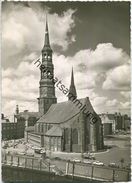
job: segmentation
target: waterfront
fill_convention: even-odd
[[[25,183],[25,181],[32,182],[44,182],[46,181],[51,182],[55,181],[54,182],[58,181],[61,182],[78,182],[78,183],[83,180],[83,182],[96,182],[94,183],[99,182],[103,182],[99,180],[94,180],[81,178],[73,176],[75,177],[62,176],[58,176],[51,173],[49,176],[49,173],[45,172],[41,172],[37,170],[32,170],[21,168],[7,166],[3,166],[2,169],[3,179],[4,183],[18,181],[23,181]]]

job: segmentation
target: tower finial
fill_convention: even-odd
[[[48,23],[47,14],[47,10],[46,12],[46,25],[45,34],[47,32],[48,34]]]
[[[71,98],[74,99],[72,98],[76,99],[77,98],[76,87],[75,89],[74,78],[73,68],[72,66],[71,80],[71,82],[68,96],[68,100],[70,100]]]
[[[45,33],[45,37],[44,46],[43,50],[45,48],[50,48],[49,34],[48,28],[48,24],[47,11],[46,13],[46,18],[45,16],[46,20]]]

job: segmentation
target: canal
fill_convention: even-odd
[[[7,166],[2,166],[2,179],[4,183],[12,183],[21,181],[25,183],[32,182],[38,183],[45,182],[61,182],[65,183],[70,182],[77,183],[75,182],[80,183],[78,182],[82,183],[83,180],[83,183],[88,182],[94,182],[92,183],[102,182],[98,180],[97,181],[88,179],[87,180],[82,178],[73,177],[61,176],[57,176],[53,173],[44,172],[44,171],[42,172],[38,170],[33,170],[24,168]]]

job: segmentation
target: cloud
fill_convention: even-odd
[[[103,89],[110,90],[130,90],[130,65],[128,64],[124,64],[126,65],[122,65],[113,69],[114,70],[110,70],[107,74],[106,80],[104,81],[103,85]]]
[[[129,57],[121,48],[117,48],[112,45],[112,43],[100,43],[102,44],[98,44],[95,50],[91,51],[91,55],[89,57],[90,67],[94,69],[95,71],[95,69],[101,71],[107,71],[111,69],[121,65],[124,64],[128,63],[130,62],[130,58]]]
[[[112,99],[114,100],[109,100],[106,102],[106,106],[109,107],[118,107],[116,106],[120,103],[116,100],[118,99]]]
[[[130,109],[131,105],[130,101],[126,101],[128,102],[120,102],[122,108],[126,109]]]
[[[107,97],[96,97],[93,101],[93,105],[96,106],[100,106],[105,105],[103,104],[107,101]]]
[[[2,104],[2,111],[8,119],[9,118],[13,123],[14,119],[14,116],[16,108],[16,105],[20,105],[19,106],[20,111],[25,111],[23,110],[29,109],[29,111],[37,111],[38,109],[38,105],[37,107],[36,102],[30,101],[31,102],[27,101],[19,101],[12,98],[11,100],[3,99]],[[6,114],[5,112],[6,110]]]
[[[116,100],[114,94],[112,100],[107,96],[100,96],[98,93],[103,83],[103,87],[106,91],[115,90],[120,91],[121,96],[126,94],[124,90],[129,89],[130,85],[130,65],[122,63],[124,64],[117,66],[113,61],[110,68],[103,65],[99,58],[96,55],[96,62],[99,64],[100,61],[101,63],[98,70],[92,64],[93,52],[95,57],[96,50],[81,50],[71,57],[62,55],[63,54],[55,53],[53,55],[53,61],[55,74],[54,76],[58,78],[64,84],[66,88],[69,88],[71,77],[71,70],[73,65],[74,71],[75,85],[77,90],[77,94],[78,98],[89,97],[93,106],[96,110],[100,112],[112,110],[116,110],[119,106],[119,102],[123,102],[123,100],[117,98]],[[15,68],[8,68],[3,70],[2,75],[3,78],[2,83],[2,96],[7,100],[14,100],[19,103],[32,102],[37,104],[37,98],[39,95],[39,87],[40,71],[38,67],[34,63],[36,59],[35,58],[39,56],[34,51],[28,55],[23,55],[23,61]],[[67,97],[56,87],[56,95],[59,102],[63,101],[67,101]],[[34,107],[33,111],[37,110],[36,109],[35,104]],[[120,104],[120,108],[124,106]],[[4,109],[9,109],[6,107],[4,107]],[[128,63],[128,59],[125,60]],[[104,60],[103,57],[102,55],[102,60]],[[91,65],[93,66],[91,70]],[[9,103],[4,103],[7,105]],[[30,108],[29,105],[26,106]],[[107,65],[107,61],[105,64]],[[97,48],[98,51],[98,45]]]
[[[3,9],[2,16],[2,61],[4,65],[8,63],[8,65],[18,65],[18,63],[22,60],[24,55],[26,56],[25,57],[33,52],[37,55],[41,53],[40,52],[42,48],[44,43],[45,23],[45,18],[43,15],[45,15],[45,10],[41,9],[39,4],[36,8],[40,7],[39,17],[38,15],[35,11],[37,10],[31,6],[26,6],[26,7],[19,3],[10,3],[7,8]],[[73,15],[74,14],[76,10],[71,9],[67,9],[69,10],[62,12],[61,16],[56,13],[50,13],[49,11],[48,18],[51,45],[55,47],[55,45],[59,46],[60,49],[65,50],[68,48],[69,44],[70,44],[75,41],[75,36],[74,34],[70,34],[75,25],[75,21]],[[43,16],[44,18],[41,19],[40,16]]]
[[[131,92],[130,91],[122,91],[120,92],[122,96],[126,99],[127,99],[131,100],[130,99]]]

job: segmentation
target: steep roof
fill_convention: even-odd
[[[73,103],[73,101],[68,101],[55,104],[52,104],[52,105],[49,109],[47,113],[40,118],[37,122],[52,123],[58,124],[61,123],[66,122],[75,118],[79,116],[80,114],[80,107],[79,109],[80,103],[78,106],[77,104],[78,100],[82,105],[81,109],[85,104],[86,106],[86,111],[88,111],[92,113],[95,113],[93,108],[90,102],[88,97],[85,98],[76,100],[76,103]]]
[[[61,137],[62,135],[62,129],[57,125],[53,126],[50,130],[49,129],[45,135],[46,136],[57,136]]]

